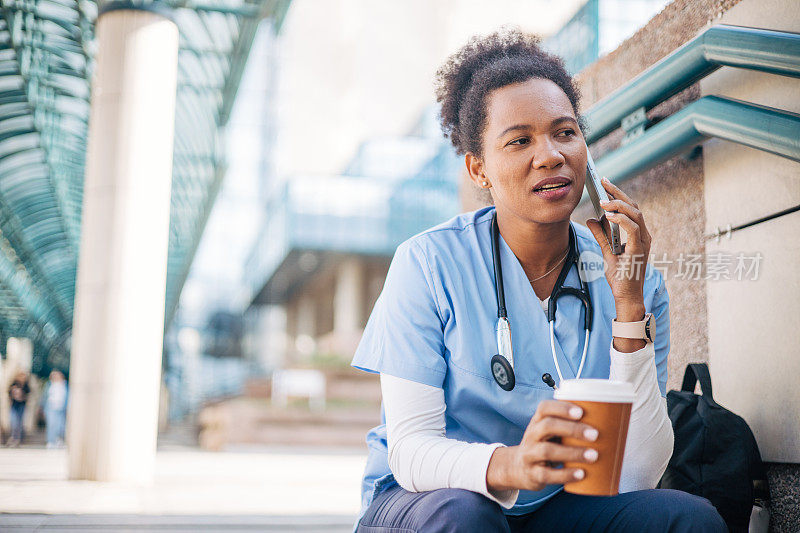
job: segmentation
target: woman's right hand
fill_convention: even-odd
[[[538,491],[551,484],[561,484],[582,479],[586,474],[581,468],[555,468],[553,463],[574,462],[593,463],[598,459],[597,451],[590,446],[584,447],[567,446],[560,443],[560,437],[571,437],[585,441],[589,444],[598,438],[598,430],[580,421],[584,411],[578,406],[565,401],[547,400],[540,403],[523,436],[522,440],[518,446],[497,448],[491,457],[487,471],[487,488],[492,491],[515,489]]]

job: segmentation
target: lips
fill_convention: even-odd
[[[571,183],[571,180],[565,177],[558,176],[553,178],[547,178],[539,182],[535,185],[533,190],[536,191],[542,190],[546,187],[550,188],[556,186],[562,186]]]

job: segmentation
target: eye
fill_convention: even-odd
[[[522,138],[515,139],[508,143],[508,145],[522,145],[527,144],[531,141],[526,137],[520,137]]]
[[[575,131],[572,129],[567,129],[566,130],[562,130],[560,133],[559,131],[559,135],[563,133],[568,133],[569,135],[567,136],[573,136],[575,135]]]

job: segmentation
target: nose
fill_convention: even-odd
[[[551,141],[548,137],[547,139],[541,140],[536,148],[532,164],[534,168],[555,168],[564,163],[565,159],[564,155],[559,150],[557,145]]]

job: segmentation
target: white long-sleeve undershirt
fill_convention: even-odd
[[[518,496],[518,489],[492,493],[486,486],[486,475],[489,462],[495,449],[503,444],[468,443],[446,437],[444,391],[440,388],[381,373],[381,385],[386,421],[389,466],[398,484],[408,491],[419,492],[444,488],[461,488],[479,493],[507,508],[512,508]],[[650,343],[637,352],[625,353],[615,350],[612,343],[610,348],[611,366],[609,379],[627,381],[634,385],[636,396],[632,409],[620,483],[620,492],[654,488],[665,470],[673,450],[673,430],[667,414],[665,399],[661,396],[656,374],[654,346]]]

